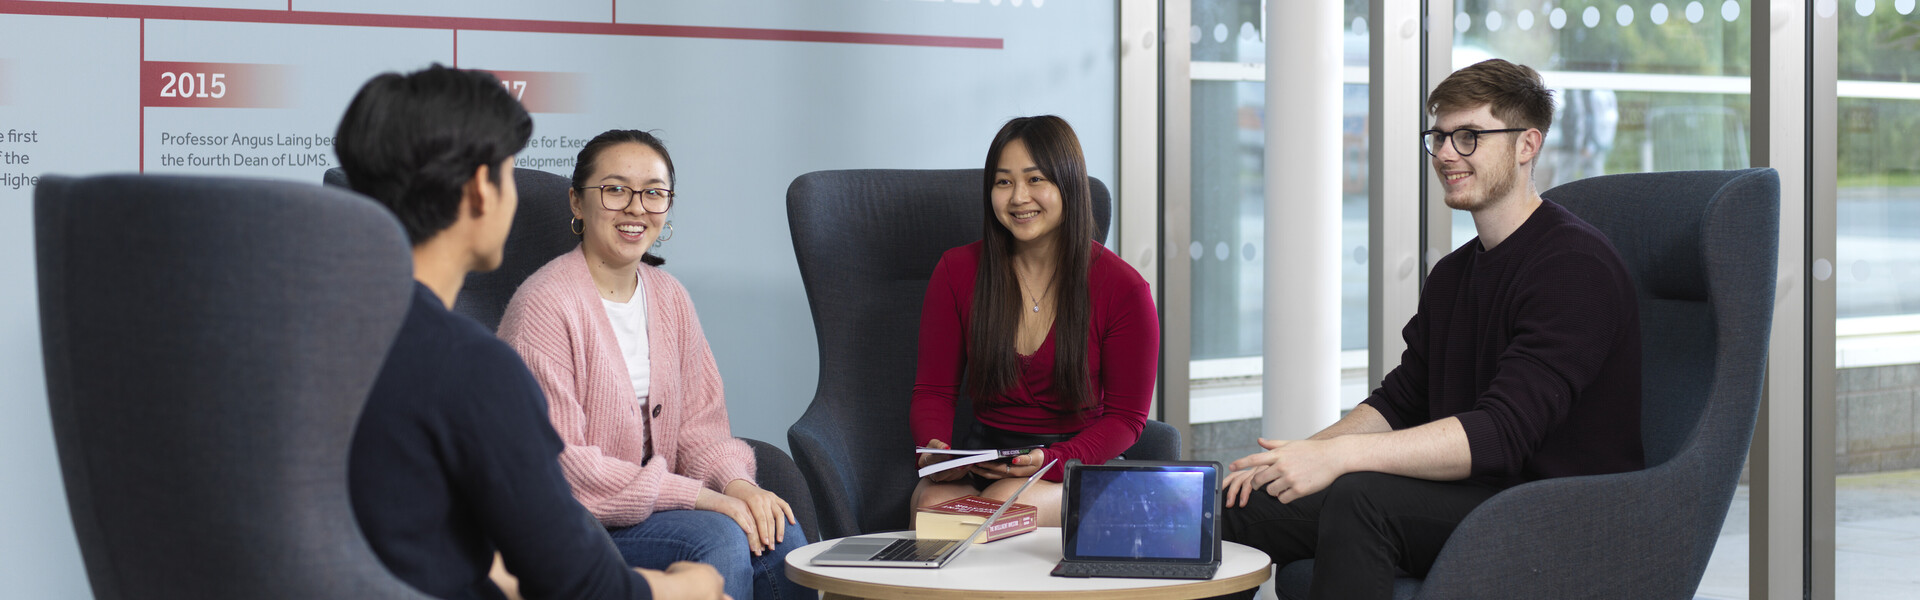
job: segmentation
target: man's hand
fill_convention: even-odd
[[[724,493],[728,496],[741,500],[749,510],[758,529],[760,538],[770,548],[776,543],[784,541],[785,524],[797,524],[797,520],[789,503],[777,495],[743,479],[737,479],[728,483]]]
[[[951,482],[960,479],[968,472],[964,469],[948,469],[930,474],[925,478],[935,483]],[[918,454],[918,468],[923,468],[929,465],[950,460],[954,456],[939,454]],[[926,447],[930,448],[947,449],[951,448],[948,444],[938,439],[930,440]]]
[[[695,509],[720,513],[734,520],[745,532],[750,552],[758,557],[767,546],[760,535],[758,525],[751,510],[745,502],[735,497],[716,492],[702,486],[695,502]]]
[[[1034,449],[1025,454],[1019,455],[1006,462],[992,461],[971,465],[969,470],[977,476],[992,480],[996,480],[1011,477],[1024,478],[1029,477],[1046,464],[1044,449]]]
[[[1284,503],[1321,491],[1340,476],[1349,472],[1344,457],[1335,446],[1340,443],[1336,440],[1305,440],[1293,441],[1260,439],[1259,444],[1268,451],[1246,456],[1233,462],[1229,467],[1232,472],[1224,479],[1225,502],[1228,507],[1245,506],[1254,489],[1261,488]]]
[[[635,568],[648,582],[653,598],[664,600],[732,600],[724,591],[723,578],[713,567],[699,563],[681,561],[674,563],[664,571]]]

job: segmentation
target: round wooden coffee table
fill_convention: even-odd
[[[1222,542],[1222,566],[1212,580],[1191,580],[1051,577],[1049,573],[1062,556],[1060,528],[1041,528],[1035,532],[977,545],[940,569],[812,566],[807,562],[839,540],[821,541],[793,551],[787,557],[787,573],[793,581],[825,593],[825,599],[924,600],[1024,599],[1028,598],[1117,600],[1138,599],[1187,599],[1204,598],[1241,591],[1261,585],[1270,575],[1269,560],[1262,552],[1233,542]],[[909,537],[911,532],[892,532],[874,536]]]

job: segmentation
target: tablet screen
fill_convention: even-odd
[[[1070,542],[1077,559],[1190,560],[1206,558],[1210,542],[1208,532],[1213,510],[1208,469],[1116,470],[1089,468],[1080,473],[1075,488],[1078,524]]]

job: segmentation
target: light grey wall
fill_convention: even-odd
[[[860,0],[728,0],[723,2],[619,2],[619,20],[628,22],[1000,38],[1000,49],[463,31],[458,36],[461,67],[578,73],[584,76],[580,114],[536,114],[536,135],[585,137],[611,127],[654,129],[666,140],[677,164],[680,199],[672,216],[676,236],[661,249],[669,270],[690,290],[728,390],[734,433],[786,446],[786,434],[814,394],[817,373],[816,342],[785,219],[785,189],[796,176],[820,169],[980,167],[997,126],[1012,116],[1057,113],[1076,125],[1094,176],[1116,185],[1117,41],[1114,2],[1014,1],[977,4]],[[46,409],[32,262],[31,188],[0,190],[0,597],[83,598],[89,595],[64,498]],[[147,60],[253,61],[221,40],[299,37],[301,48],[359,40],[346,76],[314,66],[295,71],[295,104],[282,110],[188,113],[188,109],[147,109],[145,133],[148,170],[154,170],[157,130],[267,127],[279,120],[288,133],[330,133],[351,88],[389,63],[423,65],[450,57],[412,50],[414,45],[443,49],[444,31],[348,30],[321,26],[209,25],[205,41],[181,42],[196,25],[165,21],[146,22],[144,35],[115,35],[112,40],[146,39]],[[58,60],[99,67],[125,78],[82,77],[96,67],[72,67],[74,86],[107,79],[114,87],[72,99],[76,108],[102,102],[112,105],[87,114],[130,122],[135,41],[48,53],[44,44],[0,44],[0,74],[67,69]],[[130,124],[47,118],[47,127],[69,127],[41,156],[74,155],[63,161],[35,160],[34,169],[67,173],[130,171],[138,167]],[[101,27],[101,20],[83,18],[0,17],[0,23],[54,32],[53,20],[67,26]],[[322,168],[235,173],[318,181]],[[0,119],[34,102],[13,91],[0,97]],[[128,20],[107,21],[115,31],[133,28]]]

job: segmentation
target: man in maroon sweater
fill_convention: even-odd
[[[1305,441],[1259,440],[1266,451],[1237,460],[1225,481],[1224,536],[1267,552],[1277,565],[1314,557],[1312,598],[1389,598],[1397,571],[1423,577],[1455,527],[1472,509],[1502,489],[1537,479],[1630,471],[1644,467],[1639,428],[1641,348],[1634,286],[1610,242],[1593,227],[1538,195],[1530,178],[1554,111],[1551,94],[1533,69],[1494,59],[1457,71],[1436,87],[1427,104],[1436,121],[1422,139],[1445,188],[1447,206],[1471,213],[1479,235],[1437,262],[1425,284],[1417,312],[1402,331],[1407,346],[1400,363],[1362,405]]]

